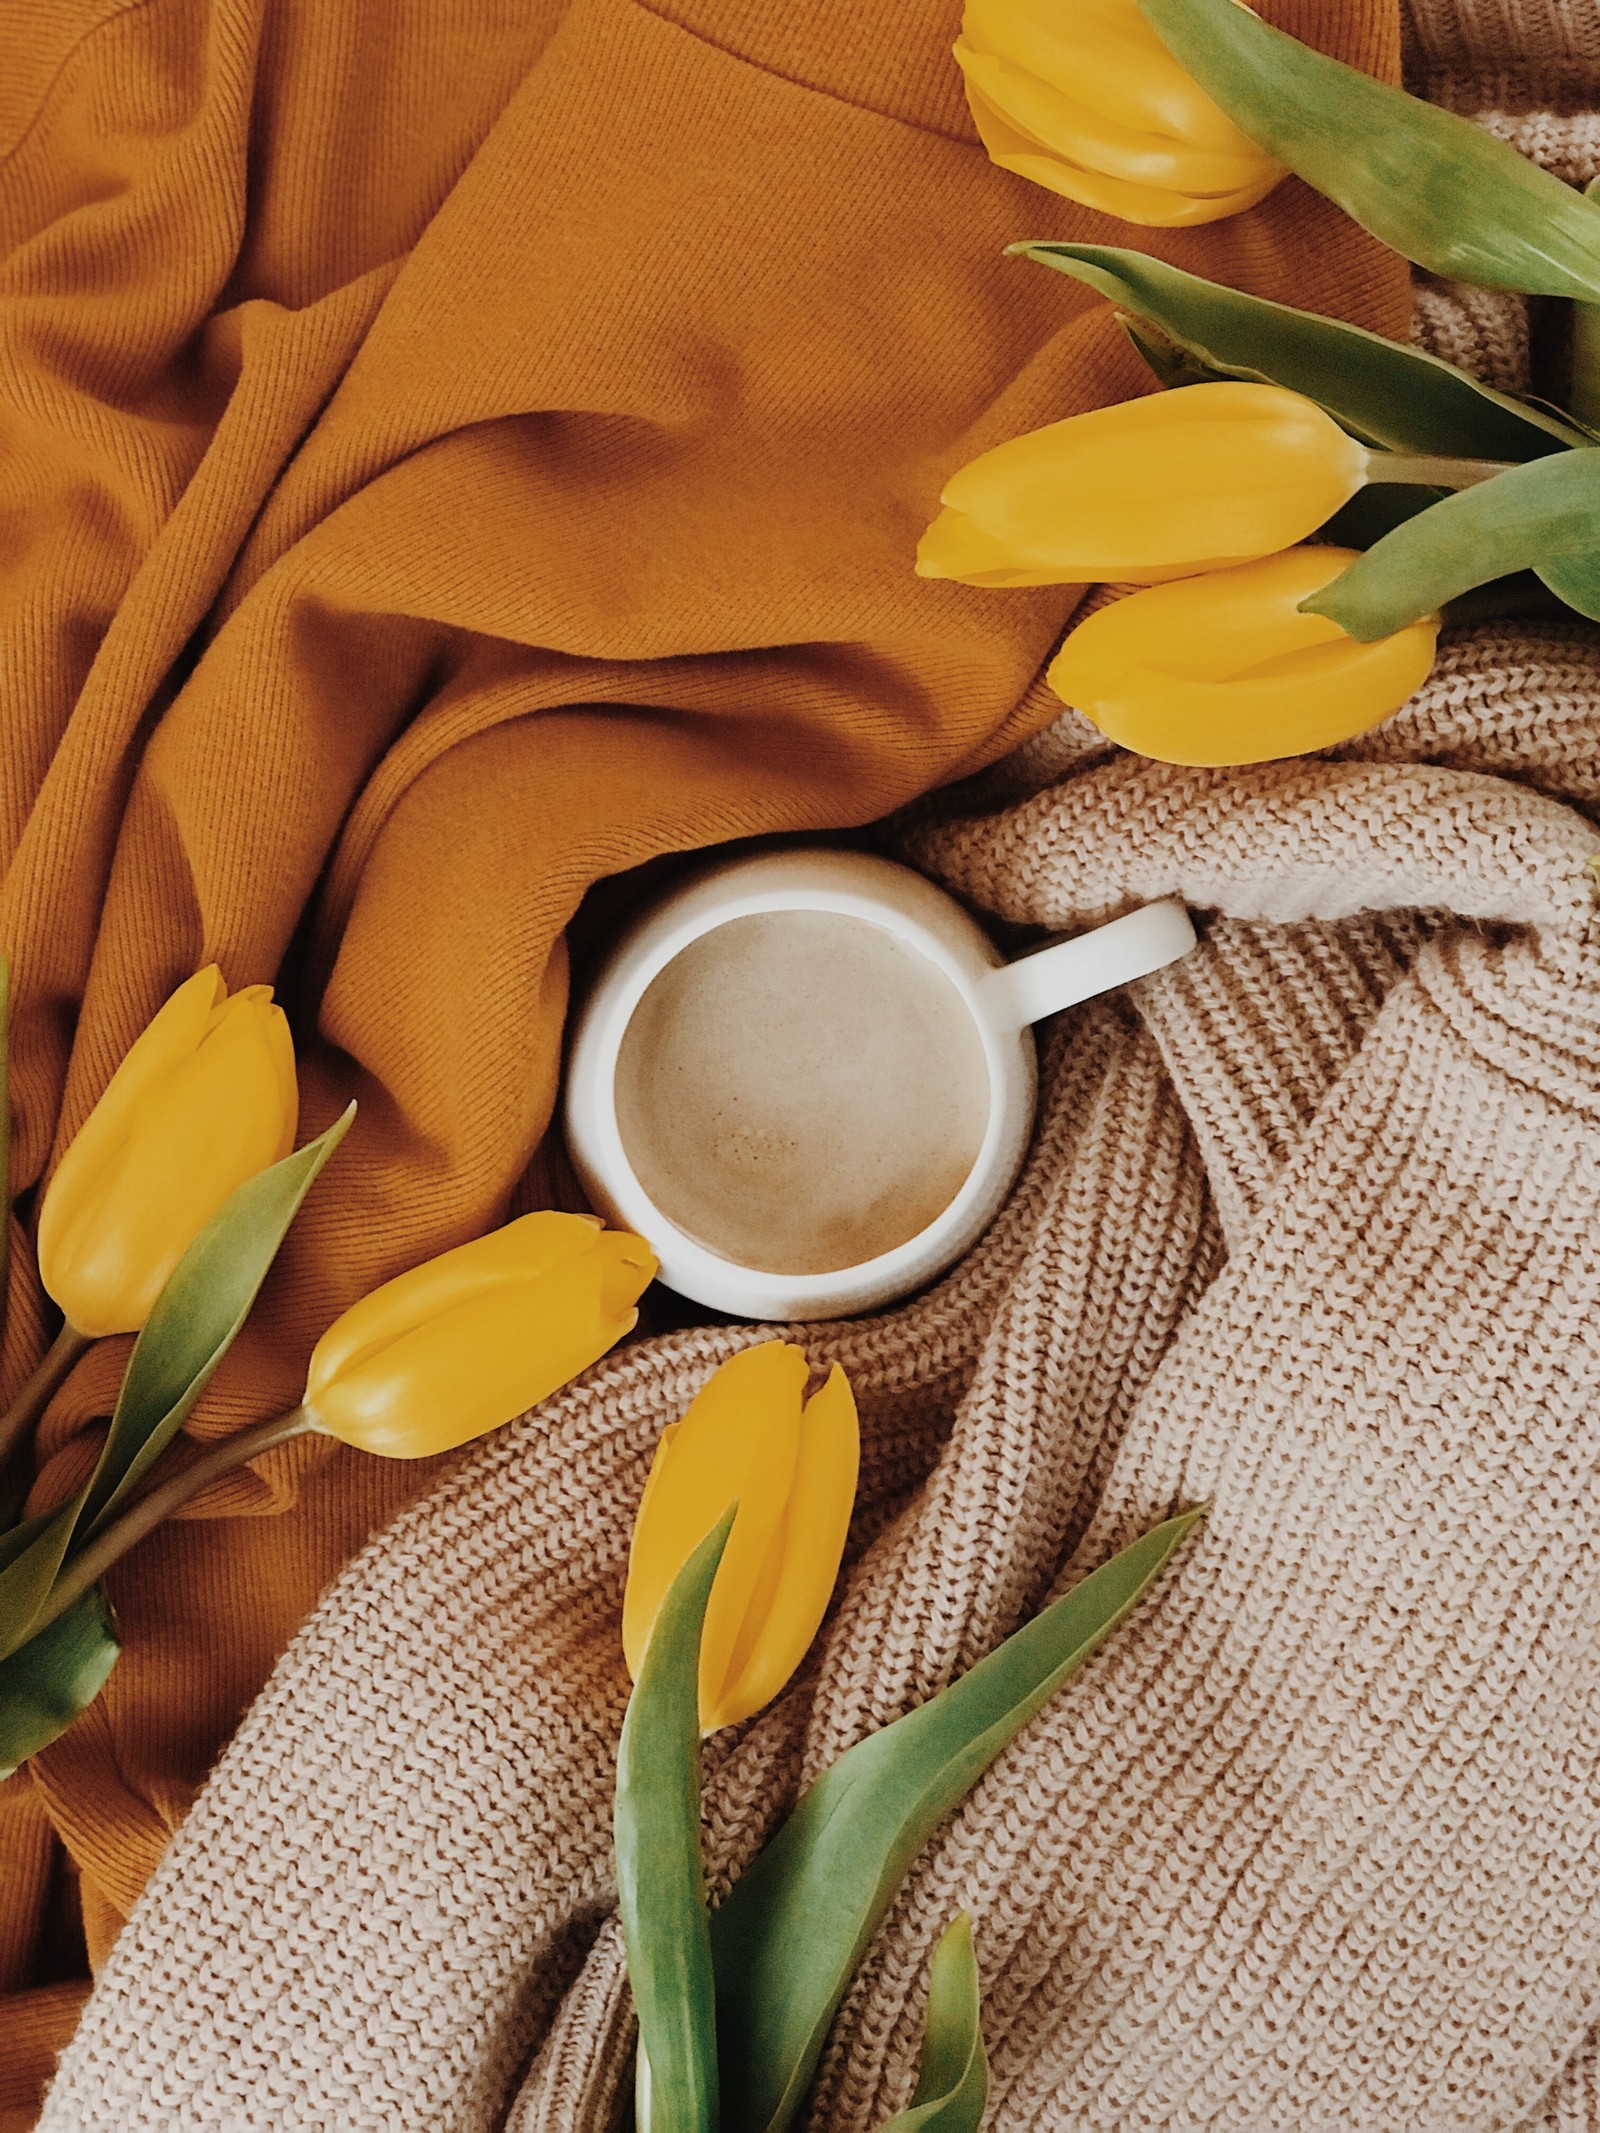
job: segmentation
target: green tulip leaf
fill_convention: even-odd
[[[1013,1634],[974,1668],[924,1704],[851,1748],[824,1772],[714,1914],[711,1927],[722,2085],[728,2121],[745,2133],[782,2133],[799,2110],[836,2010],[879,1922],[921,1847],[1003,1748],[1130,1611],[1204,1512],[1193,1510],[1158,1525]]]
[[[701,1767],[698,1678],[702,1624],[736,1509],[732,1504],[675,1577],[651,1632],[624,1722],[618,1749],[614,1825],[619,1910],[640,2034],[636,2110],[638,2133],[713,2133],[718,2120],[718,2083],[712,1963],[701,1845]]]
[[[85,1539],[106,1523],[177,1433],[241,1329],[304,1196],[352,1124],[354,1103],[324,1133],[238,1187],[190,1244],[168,1280],[134,1346],[100,1461],[87,1489],[76,1539]]]
[[[7,1569],[30,1548],[35,1540],[59,1514],[59,1506],[57,1510],[37,1515],[14,1525],[0,1535],[0,1574]],[[0,1591],[3,1591],[3,1578],[0,1578]]]
[[[1579,304],[1572,307],[1569,376],[1567,394],[1573,416],[1592,426],[1600,422],[1600,304]]]
[[[988,2096],[988,2070],[979,2021],[980,1993],[969,1918],[961,1912],[948,1924],[933,1954],[919,2076],[911,2107],[886,2122],[880,2133],[978,2133]]]
[[[116,1660],[120,1649],[103,1594],[98,1587],[92,1588],[22,1648],[0,1661],[0,1781],[9,1776],[28,1758],[63,1733],[99,1693]]]
[[[1480,285],[1583,300],[1600,294],[1600,208],[1465,118],[1423,102],[1306,46],[1231,0],[1137,0],[1142,12],[1177,60],[1237,125],[1278,161],[1343,208],[1361,226],[1401,255],[1438,274]]]
[[[54,1510],[27,1520],[0,1538],[0,1661],[23,1645],[34,1620],[49,1593],[69,1547],[83,1498],[81,1492]]]
[[[1319,543],[1363,550],[1374,545],[1401,524],[1425,511],[1452,491],[1419,485],[1412,487],[1391,484],[1364,488],[1312,536]]]
[[[4,1330],[7,1312],[11,1202],[10,1171],[12,1128],[10,1100],[10,966],[8,957],[0,956],[0,1333]]]
[[[1210,364],[1125,312],[1118,312],[1118,322],[1143,361],[1164,388],[1174,389],[1195,384],[1220,381],[1230,374]],[[1011,247],[1023,256],[1033,256],[1033,247]]]
[[[1600,620],[1600,456],[1578,451],[1527,464],[1450,496],[1381,539],[1326,588],[1304,603],[1304,610],[1328,616],[1360,642],[1373,642],[1443,608],[1445,603],[1477,586],[1528,569],[1578,611]]]
[[[1592,442],[1584,431],[1543,410],[1487,386],[1440,358],[1357,327],[1216,284],[1135,251],[1088,244],[1037,242],[1011,246],[1011,252],[1063,272],[1115,303],[1141,355],[1166,385],[1226,379],[1277,384],[1312,399],[1346,429],[1370,445],[1395,452],[1519,462]]]
[[[1571,338],[1567,400],[1575,417],[1590,425],[1600,423],[1600,306],[1588,303],[1574,305],[1570,316]],[[1584,189],[1586,199],[1594,200],[1600,193],[1600,180],[1592,180]]]
[[[1544,560],[1536,572],[1541,580],[1563,603],[1588,619],[1600,621],[1600,524],[1597,523],[1594,548]]]
[[[1360,550],[1370,547],[1401,524],[1425,511],[1452,491],[1427,485],[1375,482],[1364,487],[1315,533],[1317,541]],[[1123,313],[1119,319],[1126,334],[1156,377],[1169,389],[1229,378],[1258,379],[1265,375],[1240,366],[1224,369],[1167,339],[1163,333]],[[1334,407],[1328,394],[1308,394],[1351,430],[1360,427],[1348,412]],[[1462,456],[1479,456],[1482,448],[1475,443],[1461,446]],[[1428,437],[1449,433],[1423,426]],[[1404,426],[1390,423],[1391,433]],[[1574,443],[1587,441],[1573,433]]]
[[[0,1537],[0,1659],[21,1647],[63,1564],[120,1506],[175,1435],[241,1328],[282,1240],[309,1187],[350,1125],[354,1104],[320,1136],[238,1187],[191,1243],[174,1270],[135,1343],[104,1447],[92,1476],[71,1499]]]

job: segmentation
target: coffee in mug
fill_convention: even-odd
[[[1159,903],[1009,963],[956,901],[913,870],[870,855],[811,847],[711,865],[645,911],[604,961],[575,1017],[564,1112],[572,1161],[597,1211],[648,1240],[668,1286],[715,1308],[760,1319],[822,1318],[870,1308],[910,1292],[952,1264],[992,1220],[1022,1165],[1037,1092],[1032,1022],[1161,967],[1194,945],[1193,929],[1181,904]]]
[[[657,1209],[704,1247],[741,1266],[777,1274],[816,1275],[854,1266],[893,1250],[930,1225],[957,1196],[981,1149],[989,1106],[989,1080],[981,1037],[960,991],[936,965],[877,923],[831,910],[781,910],[738,917],[698,937],[653,978],[629,1021],[616,1062],[617,1125],[639,1183]]]

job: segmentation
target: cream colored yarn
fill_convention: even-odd
[[[1600,1368],[1600,957],[1585,866],[1600,840],[1578,813],[1533,789],[1580,745],[1600,763],[1600,658],[1577,631],[1463,643],[1374,756],[1225,775],[1106,760],[993,821],[926,821],[913,835],[924,861],[1007,916],[1079,923],[1130,897],[1176,891],[1220,911],[1200,955],[1122,1004],[1091,1005],[1052,1036],[1043,1129],[1025,1181],[993,1234],[943,1288],[895,1316],[806,1336],[856,1377],[869,1421],[864,1540],[815,1674],[717,1758],[709,1789],[712,1860],[724,1881],[804,1775],[968,1665],[1060,1583],[1180,1501],[1212,1502],[1206,1535],[1131,1626],[1006,1755],[920,1861],[841,2018],[812,2123],[865,2129],[906,2100],[930,1945],[955,1907],[975,1912],[1001,2127],[1483,2128],[1533,2123],[1600,2000],[1600,1472],[1593,1415]],[[626,1528],[654,1433],[746,1331],[705,1330],[635,1350],[485,1447],[346,1572],[248,1717],[115,1951],[45,2111],[46,2128],[455,2127],[603,2126],[626,2063],[628,2015],[607,1899],[607,1775],[624,1691],[615,1624]]]
[[[954,1909],[973,1912],[1000,2129],[1600,2133],[1594,2024],[1600,2017],[1600,941],[1588,863],[1600,850],[1600,637],[1578,623],[1476,632],[1448,645],[1429,687],[1380,732],[1328,758],[1239,772],[1175,771],[1112,752],[1070,714],[1023,755],[902,826],[909,854],[1003,918],[1066,927],[1171,892],[1214,916],[1185,965],[1064,1019],[1047,1040],[1041,1130],[1023,1182],[989,1237],[937,1291],[886,1318],[804,1332],[813,1359],[844,1362],[861,1393],[867,1436],[856,1554],[814,1664],[777,1706],[710,1755],[707,1844],[719,1888],[745,1863],[797,1788],[849,1743],[924,1698],[1131,1534],[1183,1502],[1210,1501],[1208,1525],[1132,1623],[1008,1751],[921,1857],[842,2010],[809,2116],[814,2128],[871,2129],[909,2097],[931,1945]],[[485,1445],[348,1567],[248,1715],[116,1947],[45,2107],[44,2133],[240,2133],[256,2128],[511,2133],[607,2126],[626,2084],[631,2022],[609,1895],[609,1776],[626,1684],[616,1632],[626,1534],[656,1432],[753,1328],[712,1328],[635,1348]],[[1538,48],[1600,66],[1600,26],[1589,7],[1413,4],[1414,54],[1462,73]],[[1441,289],[1423,331],[1499,333],[1474,300]]]

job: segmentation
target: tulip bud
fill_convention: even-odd
[[[1131,0],[968,0],[955,53],[965,77],[969,106],[984,146],[995,163],[1090,208],[1145,226],[1195,225],[1231,216],[1260,200],[1286,173],[1243,133],[1180,66]]]
[[[623,1615],[623,1643],[630,1672],[636,1679],[654,1622],[675,1576],[733,1500],[739,1507],[706,1609],[700,1654],[700,1723],[706,1733],[749,1716],[775,1696],[798,1666],[822,1620],[836,1578],[853,1506],[859,1462],[858,1419],[848,1379],[837,1365],[811,1400],[802,1400],[810,1369],[800,1348],[773,1341],[738,1353],[718,1369],[678,1422],[663,1432],[635,1523]]]
[[[1382,721],[1419,689],[1433,665],[1439,618],[1428,618],[1374,643],[1358,643],[1328,618],[1299,612],[1299,603],[1329,584],[1355,559],[1354,551],[1313,545],[1229,570],[1139,591],[1102,609],[1070,633],[1048,672],[1051,689],[1120,745],[1157,760],[1188,765],[1243,765],[1302,754],[1340,743]]]
[[[1367,483],[1371,454],[1310,400],[1276,385],[1218,382],[1179,389],[1090,411],[1008,441],[964,466],[944,488],[943,509],[918,545],[917,574],[997,587],[1101,581],[1152,584],[1273,554],[1313,534]]]
[[[236,1187],[292,1150],[298,1103],[294,1056],[287,1023],[268,986],[250,986],[231,997],[214,964],[179,986],[131,1047],[61,1160],[42,1200],[37,1253],[43,1285],[79,1334],[96,1337],[140,1329],[184,1251]]]
[[[319,1340],[311,1359],[303,1404],[315,1428],[370,1453],[399,1458],[422,1457],[453,1449],[501,1425],[543,1400],[604,1354],[637,1323],[636,1301],[656,1274],[656,1259],[638,1236],[605,1230],[593,1217],[541,1211],[529,1214],[390,1280],[344,1312]]]

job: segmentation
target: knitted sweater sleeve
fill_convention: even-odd
[[[809,1337],[859,1379],[870,1427],[860,1552],[813,1673],[716,1761],[707,1798],[714,1874],[726,1881],[807,1772],[968,1665],[1052,1589],[1177,1501],[1209,1500],[1207,1535],[1124,1635],[1019,1740],[925,1852],[861,1972],[821,2075],[815,2123],[867,2129],[905,2098],[930,1945],[953,1908],[976,1915],[1000,2123],[1009,2127],[1494,2126],[1537,2112],[1600,2002],[1600,1489],[1589,1422],[1600,1374],[1600,972],[1584,866],[1600,842],[1582,814],[1538,790],[1560,745],[1577,780],[1600,759],[1600,660],[1577,634],[1456,646],[1411,714],[1418,758],[1475,703],[1474,744],[1498,769],[1324,761],[1237,781],[1102,763],[1008,814],[922,829],[924,856],[1004,911],[1050,923],[1083,915],[1119,867],[1221,910],[1198,957],[1140,989],[1138,1017],[1100,1002],[1053,1034],[1042,1128],[1026,1181],[991,1237],[942,1289],[888,1318]],[[351,1566],[248,1717],[113,1955],[45,2113],[45,2126],[489,2126],[526,2065],[513,2125],[584,2124],[608,2108],[626,2057],[627,2011],[606,1905],[606,1776],[624,1685],[614,1641],[622,1539],[653,1433],[743,1332],[727,1329],[639,1348],[484,1449]],[[1226,1259],[1216,1223],[1232,1166]]]

